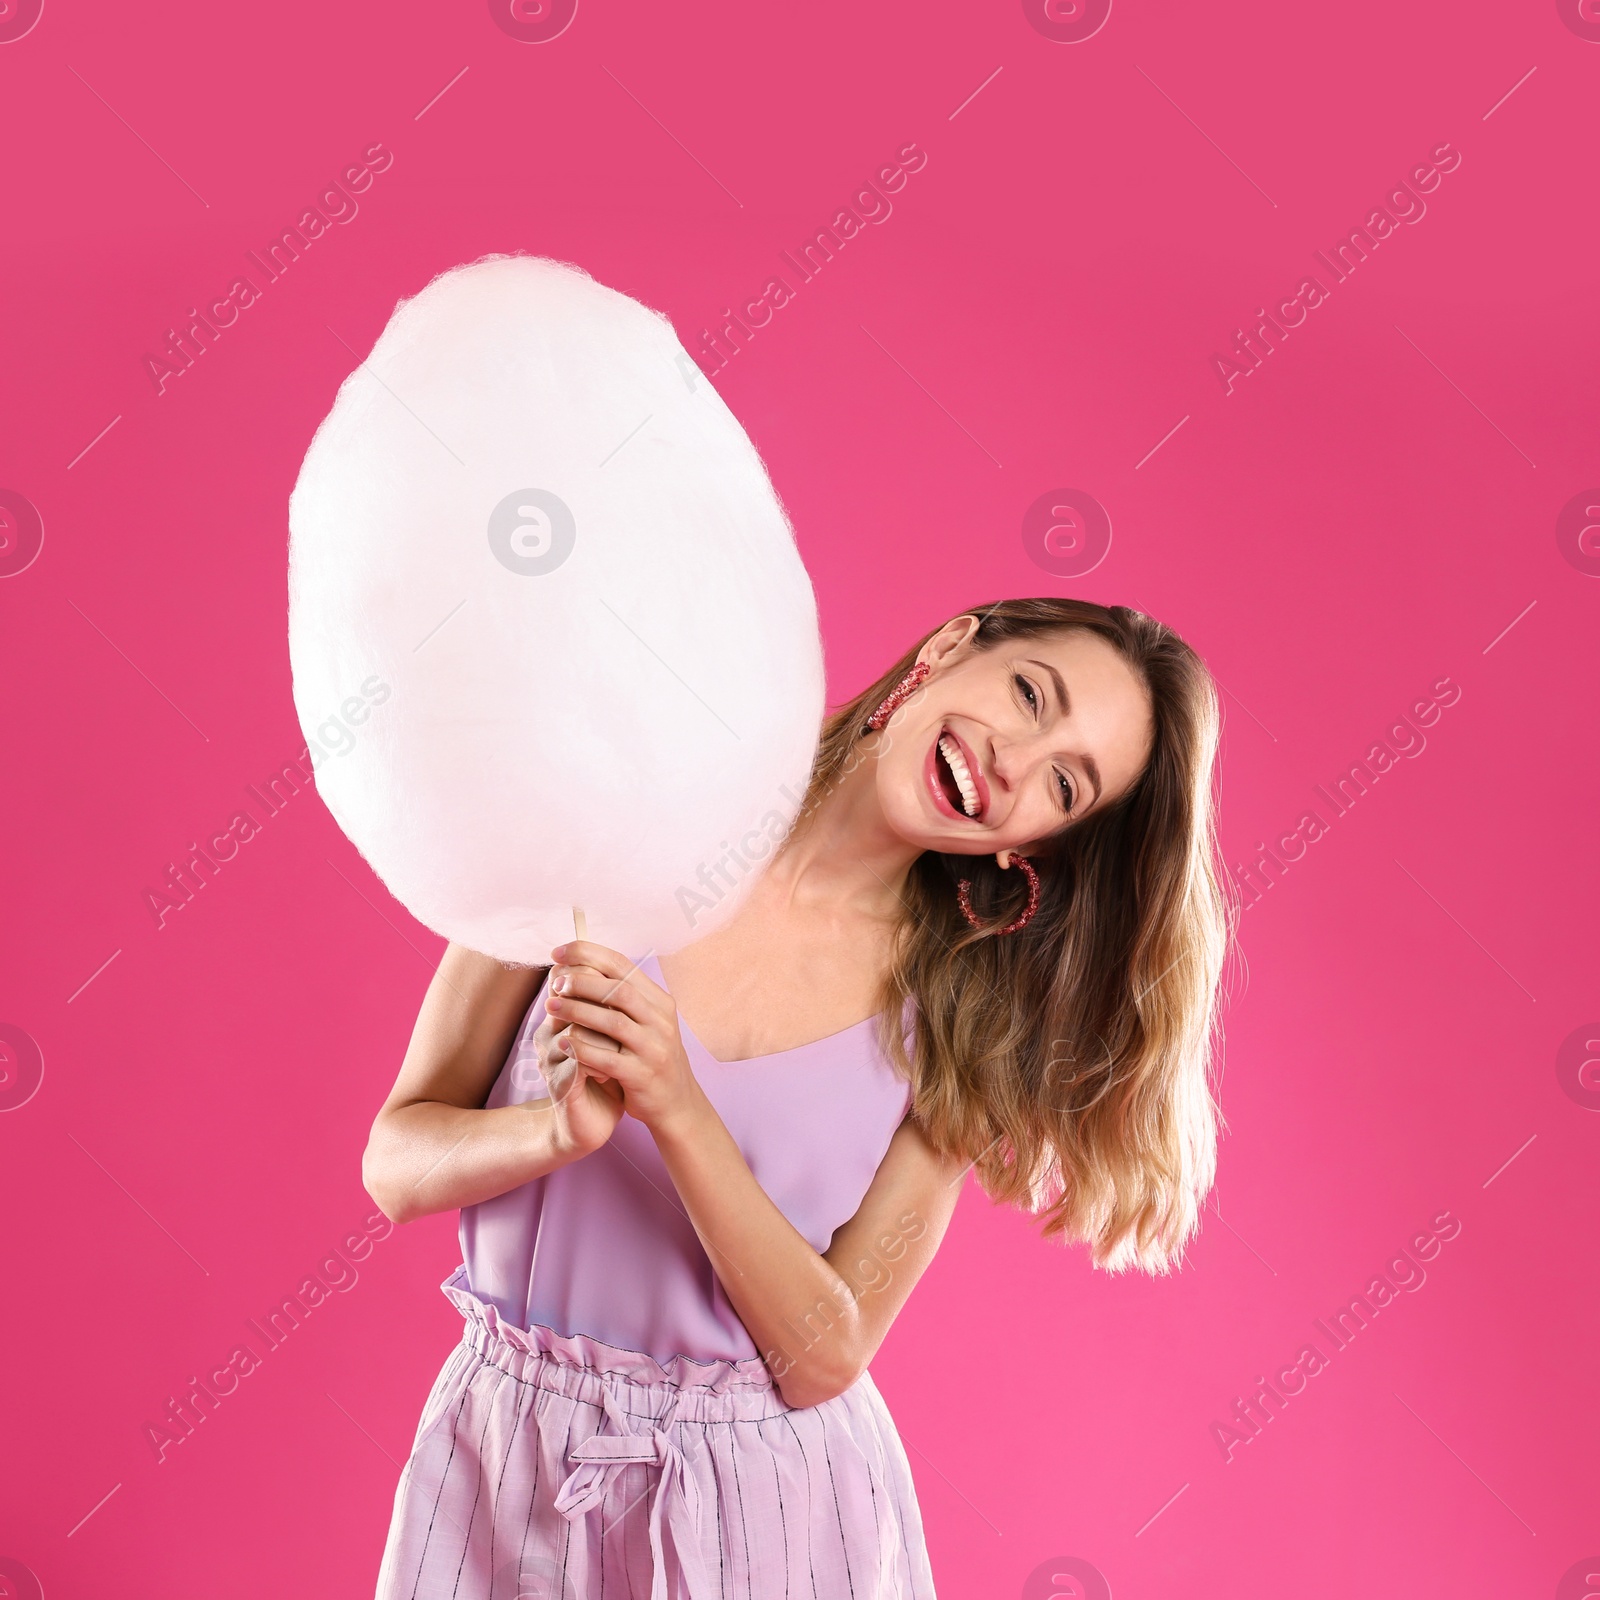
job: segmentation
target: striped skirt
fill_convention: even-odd
[[[769,1600],[933,1600],[934,1592],[909,1465],[886,1408],[869,1375],[832,1401],[798,1410],[785,1404],[761,1361],[664,1363],[596,1341],[510,1326],[468,1290],[460,1269],[442,1287],[466,1319],[464,1334],[433,1387],[400,1482],[377,1588],[378,1600]]]

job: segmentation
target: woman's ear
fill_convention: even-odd
[[[964,654],[980,625],[978,616],[971,614],[964,614],[948,621],[924,645],[917,658],[933,668],[937,668]]]

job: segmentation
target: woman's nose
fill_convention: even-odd
[[[993,740],[990,749],[990,765],[994,776],[1003,788],[1009,790],[1013,787],[1025,764],[1026,756],[1010,741]]]
[[[1048,747],[1042,735],[1038,738],[1007,739],[995,738],[990,743],[990,756],[992,772],[1006,790],[1013,790],[1026,781],[1029,772],[1048,757]]]

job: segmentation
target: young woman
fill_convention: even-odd
[[[969,1170],[992,1196],[1037,1213],[1047,1236],[1087,1243],[1096,1266],[1164,1271],[1180,1257],[1213,1176],[1218,1124],[1207,1071],[1229,915],[1215,868],[1211,797],[1219,713],[1213,684],[1196,654],[1167,628],[1129,608],[1042,598],[996,603],[946,623],[825,723],[807,797],[791,834],[726,926],[665,958],[577,941],[554,950],[550,969],[520,970],[451,946],[430,987],[395,1088],[377,1117],[363,1167],[369,1193],[396,1222],[459,1207],[465,1263],[444,1285],[467,1327],[431,1393],[398,1492],[378,1589],[380,1600],[531,1600],[535,1597],[932,1597],[932,1582],[908,1463],[867,1366],[939,1244]]]

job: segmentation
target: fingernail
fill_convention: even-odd
[[[555,978],[552,983],[552,992],[558,995],[566,993],[570,982],[569,975],[562,973]]]
[[[554,948],[551,952],[552,958],[557,961],[563,960],[567,948],[565,944]]]

